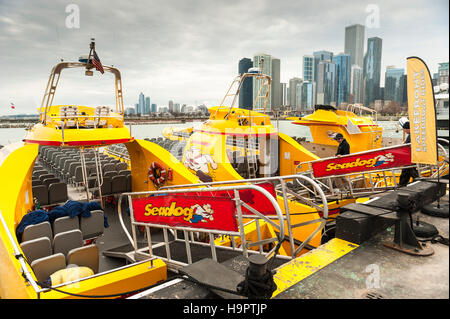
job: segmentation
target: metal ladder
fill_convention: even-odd
[[[85,153],[85,149],[81,147],[79,150],[80,152],[80,158],[82,170],[83,182],[84,187],[86,194],[86,198],[89,203],[91,200],[91,194],[89,186],[89,181],[95,179],[97,182],[97,187],[93,188],[92,190],[98,189],[99,193],[100,203],[103,209],[103,203],[102,198],[101,187],[103,184],[103,175],[102,170],[98,148],[93,148],[95,164],[96,172],[96,177],[91,177],[87,176],[87,171]]]

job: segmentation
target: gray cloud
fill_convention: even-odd
[[[61,59],[76,60],[80,54],[87,54],[90,37],[96,38],[97,51],[104,64],[117,66],[122,71],[125,105],[134,105],[141,90],[159,105],[167,105],[168,100],[191,104],[207,101],[212,105],[220,101],[237,72],[237,63],[241,57],[252,57],[255,52],[265,52],[281,59],[281,80],[287,83],[290,77],[301,76],[301,56],[323,49],[338,53],[344,51],[344,30],[346,25],[364,23],[368,14],[365,10],[368,4],[376,4],[380,10],[380,28],[366,30],[366,36],[380,36],[383,40],[383,72],[387,64],[405,68],[406,57],[413,55],[422,57],[434,73],[437,69],[437,63],[448,61],[448,0],[429,1],[421,0],[399,1],[293,1],[248,0],[122,1],[18,0],[12,1],[0,0],[0,114],[8,114],[10,102],[14,102],[18,112],[33,113],[40,104],[51,67]],[[93,78],[85,78],[80,71],[71,70],[64,75],[54,103],[77,103],[91,105],[111,103],[113,84],[111,77],[97,75]],[[65,27],[66,6],[72,3],[80,7],[80,29],[69,29]]]

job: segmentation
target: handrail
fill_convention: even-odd
[[[266,109],[266,105],[268,101],[268,96],[270,91],[270,87],[272,79],[269,75],[261,73],[244,73],[237,76],[233,81],[228,90],[226,94],[223,98],[220,104],[212,117],[214,119],[218,112],[224,105],[225,99],[229,96],[234,96],[233,100],[230,106],[229,105],[229,110],[227,114],[226,114],[224,118],[228,117],[236,101],[236,99],[239,93],[243,83],[246,78],[251,77],[266,79],[268,83],[260,85],[260,92],[263,85],[267,85],[267,91],[265,95],[257,96],[256,99],[261,98],[265,98],[264,105],[264,114]],[[237,81],[238,87],[235,93],[229,95],[229,93]],[[250,121],[252,116],[249,114]],[[256,106],[256,100],[255,103]]]
[[[272,181],[277,181],[281,182],[290,179],[303,179],[307,181],[316,189],[320,196],[323,203],[326,203],[326,198],[324,193],[322,189],[313,179],[301,174],[297,174],[293,175],[289,175],[279,176],[260,178],[244,179],[234,180],[220,181],[204,183],[175,185],[163,186],[159,189],[161,190],[188,187],[196,187],[205,186],[209,187],[224,184],[250,183],[254,183]],[[324,204],[323,211],[323,215],[326,219],[328,216],[328,206]],[[216,190],[215,186],[213,190]],[[211,188],[207,189],[211,191]]]
[[[234,236],[240,237],[241,241],[241,250],[245,257],[248,257],[248,253],[256,253],[247,248],[259,245],[259,253],[263,253],[270,257],[276,251],[278,246],[284,241],[285,233],[284,220],[282,212],[277,202],[269,192],[263,188],[255,185],[235,185],[235,186],[216,187],[213,191],[234,191],[231,200],[236,201],[236,217],[238,220],[239,230],[232,231],[183,226],[174,226],[148,222],[136,222],[134,219],[134,213],[132,203],[132,196],[159,194],[169,195],[168,194],[192,192],[210,192],[211,188],[204,188],[200,189],[194,188],[159,191],[129,192],[120,195],[118,203],[118,214],[120,223],[127,237],[134,248],[135,254],[135,259],[139,256],[153,257],[153,249],[157,247],[165,246],[166,252],[166,257],[160,256],[155,256],[167,261],[170,267],[178,267],[187,264],[184,262],[175,260],[171,257],[169,247],[170,243],[168,237],[167,230],[171,231],[176,241],[179,241],[177,231],[183,231],[188,264],[192,263],[192,257],[190,247],[190,243],[194,243],[201,246],[210,246],[213,260],[217,260],[216,246],[214,235],[230,236],[232,247],[220,246],[222,248],[236,250]],[[275,210],[279,224],[274,223],[271,219],[249,206],[239,198],[239,190],[246,190],[252,189],[261,193],[270,201]],[[127,196],[129,204],[132,229],[132,234],[131,236],[124,224],[121,208],[122,200],[123,196]],[[259,219],[262,219],[269,224],[277,229],[273,238],[269,239],[262,239],[259,229]],[[148,243],[148,254],[145,253],[146,248],[138,248],[137,243],[136,231],[135,226],[145,226]],[[255,221],[258,235],[258,240],[254,242],[247,242],[244,227]],[[163,229],[164,238],[163,242],[152,244],[150,230],[154,227]],[[209,244],[194,240],[193,236],[194,232],[200,232],[209,234]],[[262,246],[270,242],[278,241],[279,244],[275,246],[268,252],[263,252]],[[254,215],[242,214],[242,206],[246,208]],[[244,224],[243,218],[254,218],[248,223]]]
[[[213,186],[224,184],[253,183],[276,181],[280,182],[284,204],[287,227],[291,249],[293,259],[299,251],[308,244],[315,234],[323,228],[328,218],[328,205],[326,195],[318,183],[308,176],[296,174],[297,175],[274,176],[276,177],[259,178],[223,181],[195,184],[174,185],[161,187],[160,190],[169,189],[188,187],[206,186],[209,191],[212,188],[217,189]],[[322,218],[316,219],[302,224],[292,225],[290,215],[287,194],[288,193],[285,181],[290,179],[302,179],[310,183],[318,194],[323,205],[322,210]],[[300,227],[312,223],[318,222],[319,220],[321,223],[313,232],[302,244],[299,250],[294,250],[294,241],[292,229],[296,227]],[[315,208],[320,210],[320,206]]]
[[[122,216],[121,207],[122,197],[125,196],[147,195],[158,194],[170,194],[192,192],[198,193],[199,192],[210,192],[211,188],[187,188],[176,190],[153,191],[133,192],[129,192],[123,193],[119,196],[118,207],[118,211],[119,219],[124,230],[132,245],[134,242],[124,224]],[[237,185],[235,186],[231,186],[215,187],[214,190],[215,191],[238,190],[251,189],[255,190],[261,193],[266,197],[267,197],[275,209],[276,214],[280,223],[280,234],[284,234],[285,230],[283,221],[284,219],[282,214],[281,209],[276,201],[270,193],[262,187],[254,185]]]
[[[12,246],[14,251],[14,255],[18,260],[20,264],[21,268],[26,279],[31,285],[37,294],[37,295],[39,299],[39,293],[43,291],[37,284],[27,266],[27,264],[23,256],[20,251],[19,247],[17,246],[12,234],[11,234],[4,218],[1,211],[0,212],[0,219],[2,223],[4,229]]]
[[[375,151],[381,151],[399,147],[402,146],[409,145],[411,144],[400,144],[398,145],[393,145],[375,149],[368,150],[352,153],[347,155],[343,155],[339,157],[340,159],[353,156],[355,155],[359,155],[364,154]],[[296,171],[298,171],[298,168],[302,166],[301,165],[319,162],[331,159],[335,159],[337,157],[335,156],[328,156],[330,157],[321,158],[314,160],[310,161],[302,162],[297,166]]]
[[[126,161],[130,161],[129,153],[128,155],[123,153],[120,153],[116,151],[112,150],[108,148],[106,148],[106,152],[114,156],[120,157],[120,158],[125,160]]]
[[[348,157],[352,157],[352,156],[365,154],[376,151],[382,151],[400,147],[411,145],[409,142],[405,144],[393,145],[385,147],[357,152],[346,155],[341,156],[339,157],[340,159]],[[310,161],[303,162],[297,165],[296,170],[297,173],[303,165],[309,165],[310,170],[311,169],[311,165],[312,163],[316,163],[336,158],[336,156],[329,156],[331,157],[322,158]],[[443,151],[444,155],[444,159],[448,159],[448,155],[447,152],[443,146],[438,143],[438,148],[439,148]],[[380,169],[375,169],[371,171],[370,170],[364,171],[368,173],[373,172],[377,172],[381,171],[390,170],[391,169],[384,169],[386,170]],[[328,177],[338,176],[353,175],[357,173],[355,172],[351,173],[347,173],[347,174],[327,176]],[[419,164],[411,164],[403,167],[414,167],[418,165]]]

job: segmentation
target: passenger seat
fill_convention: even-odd
[[[47,221],[32,225],[28,225],[24,230],[22,236],[22,242],[28,241],[34,239],[44,237],[48,237],[51,241],[53,237],[53,233],[50,222]]]
[[[83,237],[82,232],[78,229],[72,230],[56,234],[54,237],[53,246],[53,252],[56,254],[61,253],[67,258],[68,253],[71,249],[78,248],[83,246]]]
[[[104,212],[101,210],[93,210],[90,217],[80,217],[80,229],[83,236],[83,240],[93,239],[103,234],[104,230]]]
[[[37,281],[43,283],[55,272],[62,269],[66,268],[66,260],[65,256],[61,253],[57,253],[52,255],[38,259],[34,260],[31,264],[31,268],[32,268],[35,274]]]
[[[79,229],[79,217],[75,215],[72,219],[70,216],[64,216],[58,218],[54,220],[53,225],[53,231],[54,235],[67,231]]]
[[[20,244],[20,246],[28,263],[31,265],[32,262],[38,259],[52,255],[52,246],[50,238],[46,237],[42,237],[34,239],[25,241]]]
[[[99,268],[99,250],[96,244],[91,244],[83,247],[75,248],[69,251],[67,258],[67,264],[70,265],[84,266],[88,267],[95,273],[97,273]]]

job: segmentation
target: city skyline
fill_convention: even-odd
[[[389,64],[406,70],[406,58],[412,54],[425,60],[432,74],[436,73],[440,62],[448,62],[448,1],[412,1],[402,2],[370,1],[353,3],[324,1],[316,3],[285,1],[275,4],[268,1],[248,1],[240,3],[197,1],[137,2],[131,6],[124,3],[107,5],[100,1],[95,2],[79,1],[80,28],[70,29],[65,26],[67,1],[22,1],[8,2],[0,0],[0,70],[0,115],[11,115],[10,104],[14,103],[16,113],[35,113],[40,104],[51,67],[61,60],[76,60],[82,54],[86,54],[91,36],[96,39],[97,52],[104,65],[114,65],[122,71],[125,107],[133,107],[141,90],[150,90],[151,102],[163,106],[171,99],[192,105],[199,104],[214,105],[219,103],[237,73],[237,62],[244,57],[253,57],[256,52],[265,52],[280,60],[280,83],[289,83],[289,79],[302,76],[302,57],[324,49],[335,54],[344,53],[345,27],[355,24],[365,24],[373,11],[366,11],[372,3],[379,7],[379,26],[366,28],[364,43],[371,37],[380,37],[383,41],[383,48],[380,85],[384,87],[384,72]],[[61,85],[75,81],[74,88],[57,88],[55,103],[97,105],[114,101],[112,81],[98,81],[102,75],[94,74],[95,88],[80,82],[80,75],[63,74]],[[77,101],[68,100],[80,87],[88,93]],[[165,19],[169,13],[173,19]]]

